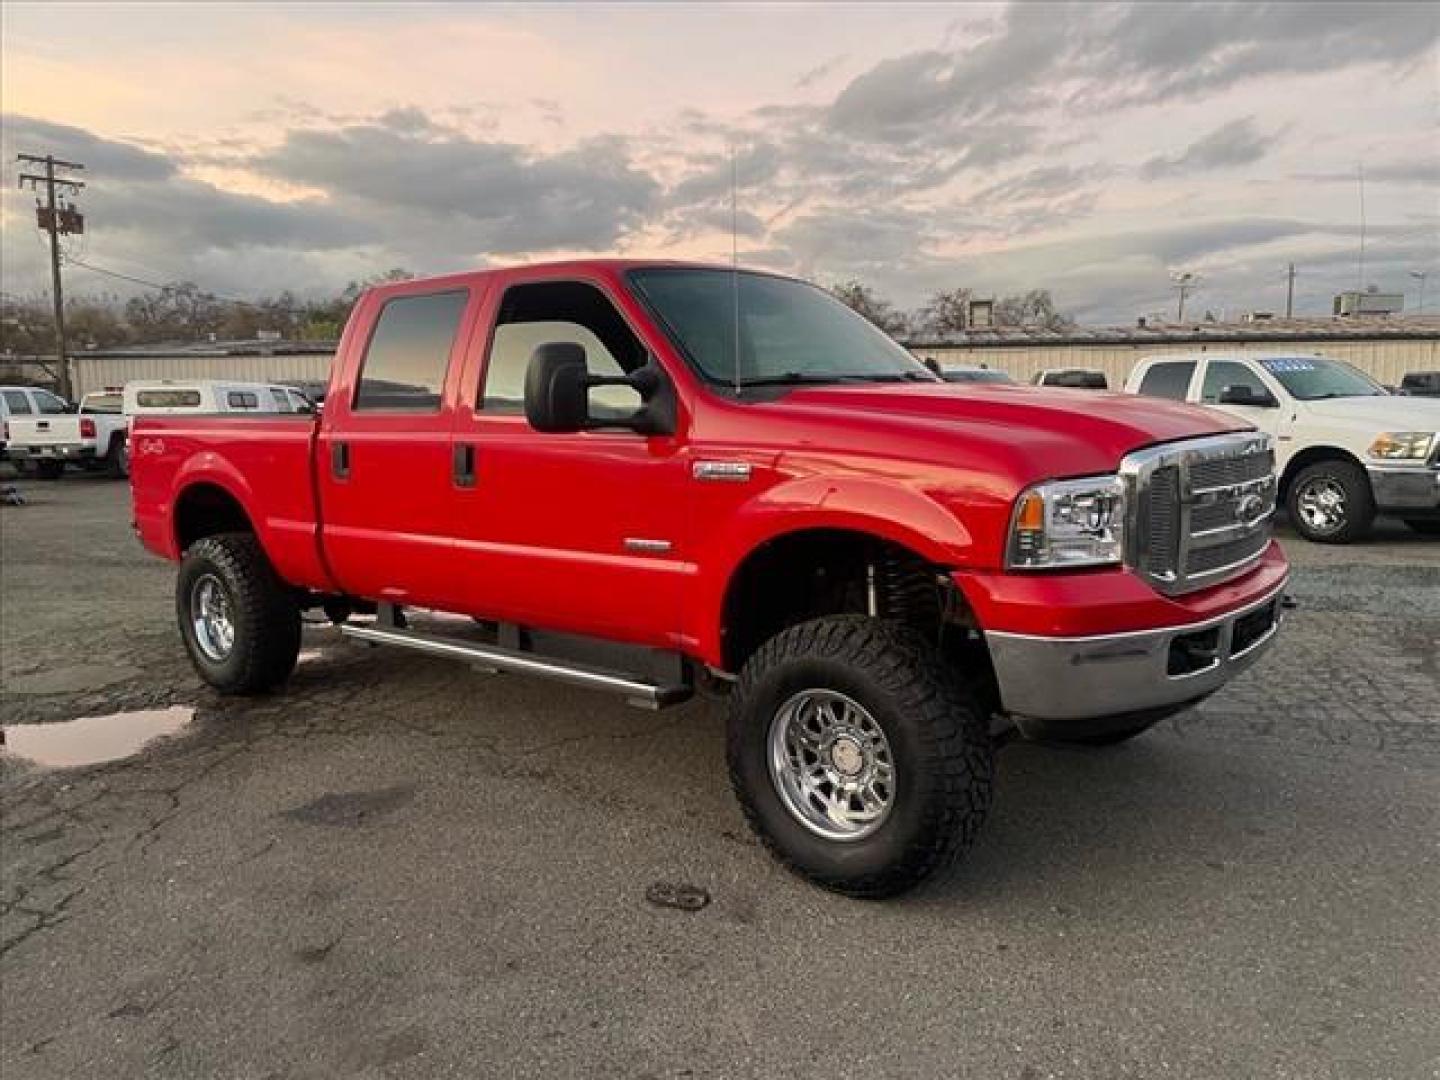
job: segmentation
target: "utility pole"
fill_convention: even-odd
[[[1410,270],[1408,275],[1418,280],[1419,284],[1420,300],[1417,314],[1424,314],[1426,306],[1426,293],[1425,288],[1428,271]]]
[[[57,205],[56,188],[68,190],[71,195],[77,195],[84,186],[82,182],[56,175],[56,169],[81,170],[85,165],[56,159],[53,155],[39,156],[19,153],[17,160],[25,164],[44,165],[44,174],[21,173],[18,179],[22,188],[28,185],[38,192],[43,184],[46,198],[44,205],[37,204],[38,226],[49,233],[58,370],[56,387],[60,395],[68,400],[73,396],[65,331],[61,266],[60,235],[83,233],[84,216],[72,206]]]
[[[1286,313],[1287,320],[1293,318],[1293,307],[1294,287],[1296,272],[1293,262],[1288,265],[1287,279],[1288,278],[1287,288]]]
[[[1184,322],[1184,314],[1185,302],[1189,294],[1199,287],[1200,275],[1189,271],[1172,271],[1170,276],[1178,295],[1177,310],[1177,323]]]

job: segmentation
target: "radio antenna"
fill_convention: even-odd
[[[731,262],[732,278],[733,348],[735,393],[738,401],[742,392],[742,382],[740,370],[741,349],[740,342],[740,292],[738,270],[738,226],[737,193],[737,171],[735,147],[733,141],[730,146],[731,184],[731,223],[732,241]]]

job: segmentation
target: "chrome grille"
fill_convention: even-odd
[[[1168,593],[1183,593],[1215,584],[1243,572],[1259,558],[1268,545],[1276,492],[1273,445],[1269,435],[1249,433],[1190,440],[1142,450],[1126,457],[1120,469],[1130,488],[1126,563],[1157,588]]]

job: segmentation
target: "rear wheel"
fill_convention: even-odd
[[[294,669],[299,652],[301,628],[300,610],[289,588],[276,576],[253,534],[230,533],[203,538],[186,551],[177,580],[176,611],[181,634],[197,673],[222,694],[251,694],[270,690],[286,680]]]
[[[123,435],[117,435],[112,440],[106,459],[107,474],[115,478],[128,478],[130,471],[129,464],[128,442]]]
[[[1434,518],[1418,519],[1408,518],[1403,520],[1408,528],[1420,535],[1429,537],[1440,536],[1440,519]]]
[[[838,616],[808,622],[776,634],[746,664],[731,698],[727,744],[731,780],[750,825],[781,862],[826,888],[853,896],[878,898],[899,894],[952,865],[973,841],[989,811],[993,784],[993,749],[980,696],[968,688],[923,638],[903,626],[858,616]]]
[[[1359,540],[1368,533],[1376,512],[1368,477],[1360,465],[1341,459],[1331,459],[1306,466],[1296,475],[1289,488],[1287,506],[1292,525],[1301,536],[1313,542],[1343,544]]]
[[[36,470],[39,478],[45,480],[58,480],[64,472],[64,462],[53,459],[41,459],[36,462]]]

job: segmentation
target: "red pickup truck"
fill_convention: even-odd
[[[812,285],[770,274],[674,263],[602,260],[487,271],[379,286],[362,296],[342,337],[321,415],[137,417],[132,435],[134,517],[145,546],[180,565],[175,609],[185,644],[201,677],[224,693],[275,689],[295,666],[303,609],[322,608],[353,638],[460,659],[487,670],[546,675],[661,707],[702,688],[729,695],[728,763],[735,790],[754,829],[783,862],[827,887],[857,896],[895,895],[953,861],[974,838],[991,804],[994,747],[1002,733],[1094,744],[1121,741],[1210,694],[1256,660],[1276,634],[1288,565],[1268,534],[1276,487],[1271,440],[1228,415],[1152,398],[1017,386],[946,384],[868,323]]]

